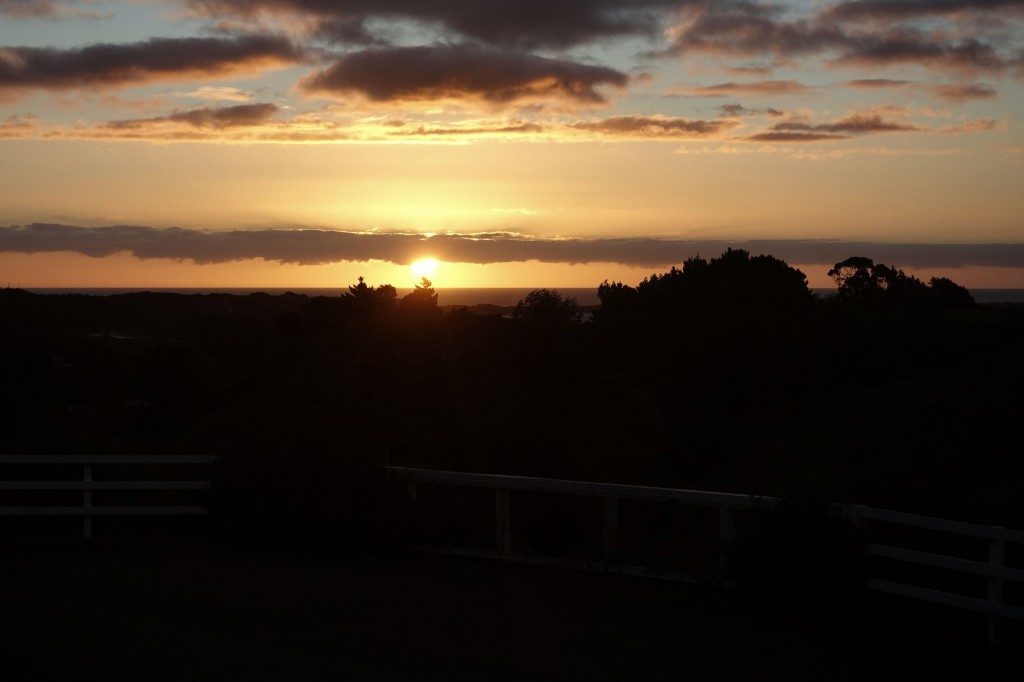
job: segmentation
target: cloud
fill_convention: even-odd
[[[760,110],[748,108],[739,103],[728,104],[720,105],[717,109],[721,117],[737,117],[757,115],[762,112]]]
[[[105,16],[93,11],[71,6],[67,3],[56,0],[0,0],[0,16],[17,19],[97,19],[106,18]]]
[[[195,90],[183,93],[176,93],[179,97],[205,100],[210,101],[223,101],[244,102],[248,101],[252,98],[252,94],[236,87],[222,86],[202,86]]]
[[[839,65],[888,66],[900,63],[911,63],[942,71],[950,71],[967,73],[980,72],[999,72],[1024,67],[1024,57],[1019,53],[1004,56],[992,46],[973,38],[954,42],[931,38],[931,34],[912,29],[890,31],[879,35],[850,36],[848,42],[849,49],[832,62]]]
[[[35,120],[31,118],[17,115],[12,115],[0,121],[0,140],[5,139],[19,139],[27,137],[36,128]]]
[[[155,117],[111,121],[97,125],[43,126],[13,118],[0,123],[0,137],[47,139],[94,139],[160,143],[183,142],[234,143],[310,143],[428,141],[447,143],[481,139],[538,138],[567,142],[597,140],[632,141],[714,138],[739,125],[739,121],[731,119],[704,120],[656,115],[648,116],[615,116],[567,121],[535,121],[501,118],[463,120],[446,124],[374,117],[343,123],[315,114],[301,114],[286,118],[275,118],[282,109],[271,103],[256,103],[217,108],[209,107],[175,112]]]
[[[932,91],[936,96],[948,100],[960,103],[976,99],[985,99],[997,97],[998,91],[994,88],[985,84],[971,83],[966,84],[945,84],[933,86]]]
[[[636,36],[654,37],[660,33],[665,11],[697,0],[391,0],[202,0],[184,0],[196,11],[210,17],[232,16],[250,18],[265,14],[299,17],[314,22],[318,35],[351,45],[372,45],[382,40],[367,27],[376,22],[402,20],[419,24],[419,28],[438,31],[443,38],[458,37],[499,47],[520,49],[549,48],[565,48],[602,39]]]
[[[813,88],[793,80],[767,80],[763,81],[741,82],[729,82],[706,86],[684,87],[671,88],[668,93],[672,95],[685,95],[697,97],[726,97],[740,95],[762,96],[769,95],[798,95],[813,92]]]
[[[998,96],[998,91],[991,86],[980,83],[952,83],[928,86],[927,91],[939,98],[959,103],[963,103],[971,100],[992,98]],[[918,87],[914,81],[882,78],[848,80],[843,84],[852,88],[869,90],[876,89],[896,89]]]
[[[971,12],[993,12],[1003,10],[1019,12],[1024,11],[1024,2],[1020,0],[848,0],[828,9],[824,14],[825,18],[840,21],[856,21],[885,19],[894,20]]]
[[[279,107],[271,103],[256,103],[217,108],[205,108],[176,112],[160,117],[114,121],[106,124],[109,128],[122,129],[135,129],[164,123],[181,124],[197,128],[207,128],[218,129],[253,126],[264,123],[279,111]]]
[[[717,254],[730,247],[771,254],[796,264],[832,264],[857,253],[900,267],[960,267],[973,266],[1024,267],[1024,244],[901,244],[855,241],[801,240],[758,240],[744,241],[635,238],[609,239],[546,239],[507,233],[433,235],[301,229],[293,230],[240,230],[210,231],[176,228],[161,229],[139,226],[81,227],[40,223],[23,226],[0,227],[0,251],[20,253],[72,252],[98,258],[126,252],[137,257],[188,260],[203,264],[252,259],[311,265],[343,261],[383,260],[405,265],[428,253],[442,261],[475,263],[518,262],[533,260],[562,263],[611,263],[656,268],[680,263],[689,256]]]
[[[986,132],[998,129],[1001,123],[995,119],[989,118],[981,118],[964,121],[960,123],[944,126],[938,130],[942,133],[963,133]]]
[[[530,101],[558,100],[579,104],[605,104],[606,98],[598,89],[602,87],[623,88],[630,80],[625,73],[610,68],[464,44],[382,48],[353,52],[340,58],[328,67],[304,79],[300,87],[308,93],[336,97],[359,96],[374,102],[394,103],[448,101],[475,101],[494,105]]]
[[[850,135],[834,134],[823,132],[806,132],[778,131],[772,130],[772,131],[754,134],[745,138],[746,140],[758,142],[800,142],[833,141],[849,139]]]
[[[860,21],[847,25],[832,18],[827,8],[816,14],[791,18],[784,16],[787,5],[760,4],[755,0],[734,0],[705,4],[685,14],[683,22],[672,31],[674,37],[670,47],[653,54],[666,56],[697,52],[735,56],[773,55],[780,59],[817,55],[828,56],[830,65],[878,68],[904,63],[915,64],[943,72],[1000,72],[1024,69],[1024,53],[1020,50],[1001,51],[965,27],[954,30],[925,30],[912,24]],[[937,5],[943,0],[909,0],[900,6]],[[1021,5],[997,0],[998,6]],[[883,0],[880,4],[895,4],[898,0]],[[973,6],[988,4],[979,0]],[[908,17],[919,13],[907,12]]]
[[[841,140],[854,136],[887,132],[917,132],[923,129],[907,122],[885,119],[881,115],[869,112],[862,112],[852,114],[830,122],[822,123],[812,123],[802,119],[794,118],[776,123],[770,127],[767,131],[748,136],[746,140],[758,142],[808,142]]]
[[[181,80],[220,77],[232,74],[256,72],[302,61],[303,55],[291,42],[278,36],[262,35],[250,35],[232,38],[154,38],[141,42],[125,44],[98,44],[71,49],[22,47],[0,47],[0,92],[17,93],[31,89],[50,90],[84,89],[144,84],[155,81]]]
[[[972,119],[938,128],[925,128],[906,121],[888,119],[877,113],[878,109],[865,112],[857,112],[830,122],[813,123],[801,118],[794,118],[776,123],[765,131],[743,138],[749,141],[762,142],[810,142],[846,139],[850,137],[889,132],[938,133],[946,134],[984,132],[998,129],[1001,124],[998,120],[990,118]],[[894,108],[898,113],[901,108]]]
[[[878,114],[855,113],[829,123],[813,124],[800,121],[789,121],[777,123],[771,127],[773,131],[782,131],[819,132],[858,135],[872,133],[917,131],[921,129],[909,123],[887,120]]]
[[[871,78],[869,79],[860,79],[850,80],[845,82],[846,86],[858,89],[891,89],[907,87],[913,84],[913,81],[882,78]]]
[[[501,136],[545,133],[549,130],[543,125],[537,123],[514,121],[505,124],[473,125],[433,126],[423,124],[413,127],[406,126],[402,123],[393,123],[385,122],[385,124],[401,129],[390,134],[394,135],[427,138],[433,137],[484,136]]]
[[[717,135],[740,124],[736,121],[719,119],[713,120],[698,120],[681,117],[620,115],[593,121],[578,121],[569,125],[574,129],[588,132],[627,138],[697,138]]]
[[[726,66],[725,70],[730,73],[743,76],[767,76],[771,74],[778,65],[758,64],[745,64],[741,65],[736,65]]]
[[[859,156],[951,156],[959,154],[958,149],[913,149],[878,146],[813,147],[804,144],[790,145],[771,145],[722,144],[715,146],[697,146],[689,145],[677,148],[674,153],[704,155],[773,154],[782,158],[798,160],[835,160]],[[795,137],[797,142],[807,142],[803,138],[812,134],[790,133],[764,133],[765,141],[785,142],[787,137]],[[837,135],[831,139],[848,139]]]

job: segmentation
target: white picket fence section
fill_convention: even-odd
[[[204,490],[211,488],[211,480],[94,480],[92,468],[96,465],[111,466],[138,465],[210,465],[219,458],[210,456],[49,455],[0,455],[0,465],[34,465],[73,466],[82,468],[79,480],[9,480],[0,473],[0,491],[82,491],[81,504],[72,506],[50,506],[40,505],[0,506],[0,516],[74,516],[83,518],[83,538],[92,538],[92,519],[101,516],[175,516],[208,514],[206,507],[193,505],[120,505],[94,506],[93,491]]]
[[[735,536],[737,512],[754,509],[770,509],[779,503],[779,499],[717,492],[512,476],[442,471],[392,466],[383,469],[388,476],[405,482],[414,500],[418,485],[431,484],[491,489],[495,495],[495,548],[491,550],[432,545],[420,547],[431,551],[512,561],[692,581],[694,577],[681,572],[616,563],[611,560],[619,535],[618,504],[620,500],[636,500],[718,508],[720,567],[724,564]],[[865,549],[869,555],[915,564],[988,577],[988,599],[983,599],[874,578],[868,579],[867,586],[873,590],[983,613],[989,616],[989,639],[993,644],[999,640],[1001,618],[1024,620],[1024,608],[1005,603],[1006,581],[1024,582],[1024,570],[1005,566],[1006,543],[1024,544],[1024,532],[997,527],[966,523],[857,505],[840,507],[854,524],[861,525],[866,521],[877,522],[983,539],[989,542],[988,562],[981,562],[886,545],[868,544]],[[599,498],[603,505],[603,561],[584,561],[554,557],[516,554],[512,551],[510,491],[526,491]]]

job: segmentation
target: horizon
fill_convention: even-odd
[[[348,292],[347,286],[330,286],[326,287],[40,287],[19,288],[30,293],[46,295],[78,294],[99,296],[156,293],[160,294],[203,295],[217,294],[242,295],[265,293],[272,295],[294,294],[308,296],[342,296]],[[591,287],[435,287],[439,307],[471,307],[489,305],[507,308],[513,307],[532,291],[540,289],[551,289],[563,296],[574,299],[578,305],[587,308],[600,306],[597,286]],[[1024,288],[975,288],[968,289],[978,304],[1024,304]],[[838,291],[835,285],[826,287],[810,287],[810,291],[817,296],[830,297]],[[396,287],[397,295],[403,297],[413,292],[415,287]]]

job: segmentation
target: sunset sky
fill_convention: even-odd
[[[83,0],[0,0],[0,286],[341,286],[361,274],[372,282],[411,286],[416,259],[438,258],[437,286],[592,286],[606,278],[634,282],[694,254],[712,256],[731,245],[784,257],[822,287],[828,265],[849,255],[866,255],[925,277],[942,273],[973,287],[1024,287],[1024,0],[435,0]]]

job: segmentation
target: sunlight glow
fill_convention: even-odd
[[[422,258],[415,261],[411,264],[411,269],[415,276],[419,278],[425,277],[429,278],[433,277],[438,267],[438,261],[433,258]]]

